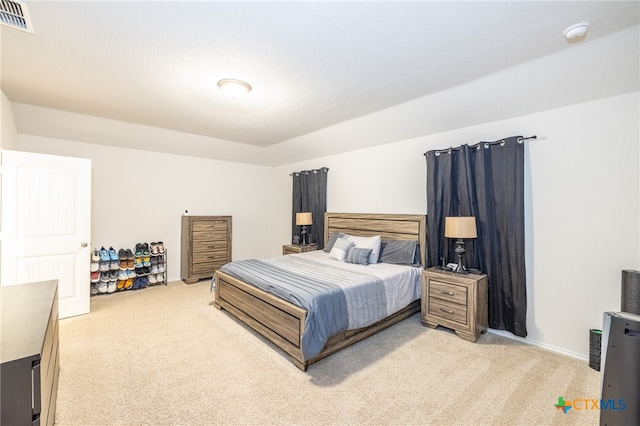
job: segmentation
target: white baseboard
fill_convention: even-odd
[[[502,330],[488,329],[487,332],[507,338],[523,343],[528,344],[568,356],[574,358],[582,360],[588,362],[590,356],[573,352],[567,350],[533,340],[531,339],[518,337],[507,331]]]

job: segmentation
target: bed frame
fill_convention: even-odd
[[[302,359],[301,343],[307,311],[286,301],[219,271],[215,271],[215,294],[214,305],[219,309],[224,309],[262,335],[291,356],[293,363],[304,372],[310,364],[321,359],[396,323],[420,310],[420,300],[415,301],[396,313],[368,327],[355,330],[350,330],[329,339],[323,350],[314,358],[307,360]],[[426,215],[384,214],[325,213],[325,245],[330,234],[336,232],[343,232],[351,235],[368,236],[380,235],[384,239],[407,240],[417,240],[420,245],[421,262],[424,268],[426,259]]]

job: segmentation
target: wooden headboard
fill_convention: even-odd
[[[426,215],[398,214],[378,214],[356,213],[331,213],[327,212],[325,215],[325,246],[331,233],[340,232],[347,234],[361,236],[371,236],[380,235],[382,239],[395,240],[414,240],[419,242],[422,267],[426,266]]]

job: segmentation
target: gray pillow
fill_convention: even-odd
[[[372,252],[372,248],[363,248],[353,247],[349,249],[346,257],[345,262],[350,263],[364,265],[369,265],[369,258]]]
[[[419,254],[417,241],[397,240],[382,240],[379,262],[404,265],[418,265],[421,263]]]
[[[326,252],[330,252],[333,247],[335,243],[336,239],[341,238],[345,236],[345,234],[341,233],[331,233],[328,240],[327,244],[323,250]]]

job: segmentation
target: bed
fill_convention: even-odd
[[[271,285],[261,288],[252,282],[253,277],[261,281],[271,274],[267,271],[243,279],[237,272],[240,267],[239,263],[267,263],[267,258],[229,263],[214,273],[214,306],[225,310],[269,340],[289,355],[296,366],[304,371],[313,363],[406,318],[420,310],[419,288],[421,283],[417,279],[415,296],[402,302],[402,306],[385,307],[392,312],[382,318],[365,326],[345,329],[327,336],[319,349],[309,350],[309,334],[304,331],[309,329],[309,320],[317,315],[296,300],[290,301],[278,296]],[[414,266],[405,266],[413,276],[420,273],[426,262],[426,219],[425,215],[325,213],[325,245],[329,244],[329,238],[341,233],[358,238],[379,236],[384,241],[418,242]],[[325,268],[321,264],[329,253],[319,251],[277,257],[268,260],[269,265],[293,264],[294,270],[304,262],[316,262],[315,268]],[[368,266],[345,265],[335,277],[349,274],[348,269],[364,268],[365,275],[377,275],[376,269],[384,271],[392,270],[397,266],[377,263]],[[305,270],[298,281],[304,281],[309,274]],[[328,272],[326,282],[334,276]],[[328,286],[332,287],[333,283],[325,282]]]

